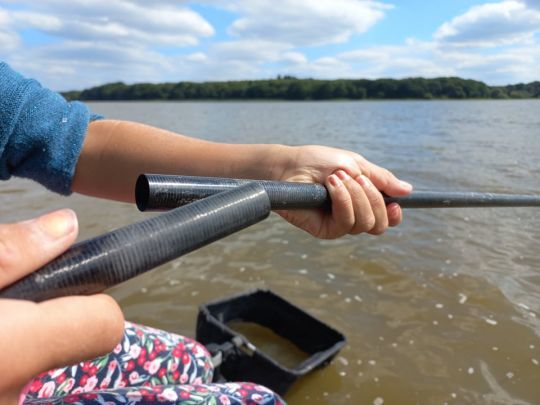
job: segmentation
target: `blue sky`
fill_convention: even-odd
[[[0,58],[28,76],[36,78],[56,90],[80,89],[113,81],[135,82],[192,81],[270,78],[279,74],[320,78],[355,78],[460,76],[484,81],[490,84],[505,84],[540,80],[540,0],[515,0],[493,1],[466,0],[430,1],[408,0],[385,1],[357,0],[156,0],[151,2],[139,0],[43,0],[0,0]]]

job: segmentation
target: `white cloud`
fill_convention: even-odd
[[[190,62],[203,62],[207,60],[208,58],[206,54],[202,52],[196,52],[186,56],[185,59]]]
[[[9,51],[16,49],[20,43],[20,37],[12,26],[12,18],[7,10],[5,10],[0,7],[0,57],[5,57]]]
[[[540,9],[540,0],[519,0],[523,3],[527,5],[527,7]]]
[[[24,53],[13,54],[9,63],[28,76],[38,78],[45,85],[56,90],[70,90],[83,88],[115,81],[122,81],[130,83],[143,81],[154,82],[160,81],[170,72],[175,70],[175,66],[170,59],[156,52],[144,47],[127,47],[119,45],[89,41],[70,41],[57,44],[52,44],[29,50]]]
[[[214,57],[221,60],[230,61],[250,61],[255,64],[263,61],[272,62],[280,59],[283,52],[292,49],[292,45],[273,41],[263,40],[241,40],[237,41],[233,41],[217,43],[211,47],[211,51]]]
[[[433,43],[419,41],[412,39],[407,39],[403,44],[399,45],[374,46],[347,52],[340,54],[339,58],[351,65],[356,77],[374,78],[389,77],[395,78],[416,77],[429,77],[450,76],[456,74],[455,70],[446,64],[440,62],[435,52],[436,49]]]
[[[282,61],[287,62],[294,64],[304,64],[308,62],[308,60],[304,54],[303,53],[291,51],[292,52],[286,52],[282,54],[281,59]]]
[[[290,65],[306,61],[305,56],[298,52],[293,52],[290,44],[259,40],[240,40],[213,43],[204,54],[204,58],[191,55],[182,56],[175,58],[175,63],[178,73],[176,80],[225,80],[258,79],[276,76],[275,66]]]
[[[355,0],[157,0],[149,7],[139,0],[86,0],[82,1],[50,0],[39,2],[27,0],[14,1],[0,0],[2,4],[16,5],[0,7],[0,56],[26,74],[37,78],[56,90],[79,89],[112,81],[137,82],[224,80],[268,78],[281,74],[290,74],[300,77],[329,78],[433,77],[454,75],[486,81],[491,85],[537,80],[540,63],[540,46],[536,38],[540,28],[540,0],[507,0],[479,5],[448,21],[435,32],[431,41],[408,40],[394,45],[374,45],[354,49],[354,35],[364,32],[383,19],[390,6],[379,1]],[[193,2],[204,3],[205,7],[226,8],[236,16],[228,29],[234,40],[204,41],[200,39],[214,35],[214,29],[206,19],[189,7]],[[22,53],[20,32],[25,29],[37,30],[48,35],[45,42],[36,45],[26,44]],[[347,45],[329,46],[313,50],[316,45],[342,43]],[[339,52],[331,49],[351,49]],[[321,54],[316,57],[307,57],[311,54]]]
[[[434,34],[434,53],[431,59],[438,64],[452,67],[457,75],[484,81],[490,84],[505,84],[538,80],[538,67],[540,63],[540,48],[535,37],[540,30],[540,0],[523,0],[519,1],[507,0],[496,3],[488,3],[470,8],[467,12],[454,18],[440,27]]]
[[[231,34],[244,38],[259,38],[266,39],[271,38],[277,41],[290,43],[296,45],[316,45],[345,42],[354,34],[365,32],[384,17],[384,11],[392,7],[375,1],[355,0],[272,0],[253,0],[247,1],[235,0],[230,2],[228,7],[243,15],[233,23],[229,30]]]
[[[454,67],[459,76],[473,78],[487,82],[489,84],[497,84],[501,85],[520,82],[527,82],[538,80],[538,67],[540,64],[540,45],[528,45],[503,49],[496,53],[482,52],[472,52],[465,50],[451,51],[445,50],[440,52],[439,58],[440,64],[445,63]]]
[[[200,14],[177,2],[147,5],[135,0],[87,0],[83,1],[55,0],[40,2],[21,0],[16,3],[16,7],[0,9],[0,56],[28,75],[35,77],[56,90],[79,88],[120,80],[127,82],[160,81],[177,71],[175,64],[179,60],[156,51],[163,46],[173,49],[196,45],[201,38],[214,35],[214,29]],[[16,52],[20,42],[18,32],[26,29],[38,31],[48,36],[47,42],[34,46],[26,46],[23,52]]]
[[[111,40],[128,43],[142,43],[150,45],[170,45],[179,47],[196,44],[199,38],[213,35],[214,29],[203,17],[189,8],[175,6],[153,4],[150,8],[135,1],[119,0],[112,1],[100,0],[87,0],[83,2],[75,2],[67,0],[50,0],[46,2],[35,2],[21,1],[19,5],[25,8],[12,12],[14,23],[20,28],[33,28],[54,36],[70,40],[92,41]]]
[[[443,24],[434,34],[434,39],[441,43],[465,46],[494,46],[511,44],[533,40],[534,33],[540,32],[540,12],[529,8],[525,2],[511,1],[505,1],[497,3],[488,3],[470,8],[467,12]]]

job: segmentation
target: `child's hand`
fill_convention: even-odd
[[[364,232],[376,235],[383,233],[389,226],[397,226],[402,220],[401,208],[395,203],[386,206],[381,193],[396,197],[408,195],[412,189],[411,185],[398,179],[389,171],[371,163],[356,153],[338,149],[320,146],[303,146],[295,148],[294,156],[282,173],[279,180],[324,183],[328,190],[332,201],[332,210],[328,212],[321,210],[292,210],[279,212],[286,220],[317,237],[325,239],[337,238],[346,234],[356,234]]]
[[[106,294],[87,297],[68,297],[51,300],[38,304],[23,300],[0,299],[0,345],[3,349],[0,361],[0,403],[4,404],[17,403],[18,396],[22,388],[28,381],[41,372],[79,362],[111,351],[120,340],[123,333],[123,316],[116,302]],[[78,232],[76,215],[70,210],[60,210],[32,220],[11,224],[0,224],[0,289],[23,277],[42,266],[66,250],[74,241]]]

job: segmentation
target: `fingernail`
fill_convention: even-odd
[[[403,188],[409,190],[409,191],[412,190],[413,186],[409,183],[405,181],[400,180],[399,182],[402,187]]]
[[[342,170],[338,170],[336,173],[339,178],[344,181],[348,180],[350,177],[346,172]]]
[[[329,179],[330,184],[334,187],[341,187],[343,184],[339,178],[334,174],[332,174],[331,176],[330,174],[328,181]]]
[[[398,203],[393,202],[388,205],[387,208],[388,215],[391,215],[395,213],[399,210],[400,207]]]
[[[75,229],[77,225],[77,221],[76,214],[70,209],[65,209],[57,211],[39,217],[36,221],[39,228],[48,236],[52,239],[59,239],[72,233]]]

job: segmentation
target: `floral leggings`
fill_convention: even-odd
[[[111,405],[122,404],[153,404],[157,403],[170,404],[284,404],[283,400],[275,393],[260,385],[248,383],[211,383],[213,369],[209,353],[202,345],[191,339],[148,327],[126,322],[123,339],[110,354],[71,366],[53,370],[40,374],[27,385],[24,398],[21,403],[25,405],[38,404],[82,404],[86,405],[101,404]]]

